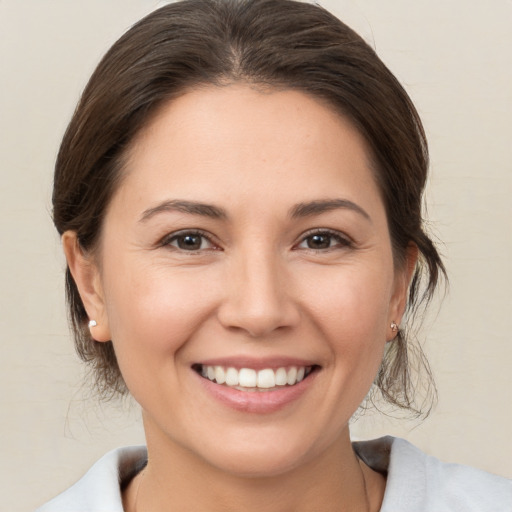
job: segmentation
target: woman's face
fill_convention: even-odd
[[[91,298],[82,292],[89,314],[99,322],[92,332],[97,339],[112,339],[124,379],[133,396],[142,405],[148,441],[163,449],[177,447],[213,466],[236,473],[256,475],[277,474],[314,459],[348,438],[347,422],[369,390],[380,364],[386,342],[394,337],[389,323],[400,320],[407,283],[405,272],[395,269],[384,206],[373,178],[364,141],[350,123],[316,100],[297,91],[263,91],[241,85],[197,89],[167,104],[138,137],[130,152],[125,176],[106,213],[98,257],[99,265],[93,273]]]

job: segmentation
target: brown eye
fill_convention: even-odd
[[[199,235],[186,235],[176,238],[177,245],[180,249],[187,250],[197,250],[201,249],[202,241],[202,237]]]
[[[297,247],[303,249],[307,249],[319,251],[350,246],[351,244],[350,240],[335,232],[325,231],[317,231],[319,232],[314,232],[304,237]]]
[[[200,233],[190,232],[183,232],[181,233],[175,234],[167,239],[163,244],[170,246],[179,250],[191,252],[215,248],[212,243],[207,237]]]
[[[306,240],[308,248],[313,249],[325,249],[331,246],[332,239],[332,235],[328,234],[314,234],[316,235],[309,236]]]

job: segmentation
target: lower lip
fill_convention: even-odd
[[[220,385],[195,373],[205,391],[223,404],[238,411],[249,413],[263,414],[275,412],[298,400],[307,390],[313,382],[316,376],[317,371],[314,371],[303,380],[295,385],[267,391],[243,391],[229,387],[224,385]]]

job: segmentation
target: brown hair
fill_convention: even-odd
[[[418,246],[420,257],[410,288],[408,311],[430,300],[444,268],[438,253],[422,226],[422,197],[428,170],[427,144],[420,119],[406,92],[368,44],[352,30],[321,7],[291,0],[184,0],[161,8],[140,21],[118,40],[103,58],[87,85],[63,139],[56,163],[53,197],[54,222],[58,231],[75,230],[82,250],[93,251],[98,240],[106,208],[122,176],[123,158],[133,138],[162,104],[195,86],[207,84],[221,86],[227,83],[244,82],[265,86],[300,90],[326,102],[352,122],[365,138],[371,151],[376,179],[386,208],[396,265],[403,263],[407,247],[411,244]],[[93,369],[98,390],[104,395],[126,392],[111,342],[98,344],[91,338],[87,325],[88,317],[68,268],[66,274],[67,296],[77,352]],[[409,374],[408,349],[404,329],[400,329],[394,342],[390,344],[375,383],[387,401],[401,408],[415,409]]]

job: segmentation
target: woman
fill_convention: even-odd
[[[512,502],[512,483],[473,469],[440,464],[402,440],[388,439],[351,445],[347,423],[374,385],[392,405],[413,410],[415,403],[409,386],[404,314],[430,298],[444,269],[435,247],[422,229],[421,204],[427,169],[427,147],[419,117],[401,86],[368,46],[354,32],[318,6],[282,0],[227,1],[189,0],[164,7],[138,23],[111,48],[92,76],[64,138],[55,167],[54,216],[68,262],[67,291],[76,344],[82,358],[94,368],[101,393],[131,393],[142,407],[147,448],[122,448],[102,458],[80,482],[40,510],[78,510],[279,510],[310,511],[501,510]]]

